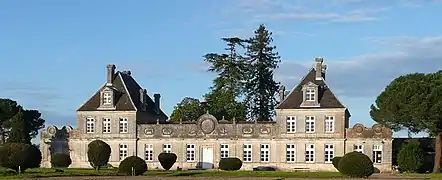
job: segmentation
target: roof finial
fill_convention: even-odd
[[[206,110],[206,114],[209,114],[209,110]]]
[[[233,124],[236,124],[236,118],[234,117],[232,118]]]
[[[257,119],[253,122],[256,124],[258,124],[258,120]]]
[[[226,117],[222,116],[222,120],[225,120],[225,118]]]
[[[157,118],[157,124],[159,124],[160,120],[159,122],[159,118]]]
[[[182,124],[182,118],[179,119],[179,124]]]

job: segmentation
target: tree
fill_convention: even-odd
[[[246,56],[249,71],[245,88],[247,90],[245,99],[248,106],[249,117],[258,121],[270,121],[275,113],[274,111],[277,101],[275,96],[278,90],[279,83],[275,82],[273,75],[275,70],[278,66],[280,59],[277,52],[274,51],[276,47],[271,45],[273,41],[272,37],[272,33],[268,31],[264,25],[260,25],[256,31],[254,37],[250,38],[248,41]]]
[[[108,163],[111,152],[111,150],[110,146],[106,143],[100,140],[95,140],[90,143],[89,142],[87,154],[88,158],[89,161],[94,168],[94,169],[98,170],[102,167],[107,165]]]
[[[5,140],[7,136],[7,132],[6,130],[10,123],[11,119],[12,118],[16,115],[21,107],[17,104],[17,102],[10,99],[0,99],[0,130],[1,142],[2,144],[5,143]]]
[[[232,120],[234,118],[241,120],[245,119],[246,112],[246,108],[244,104],[240,102],[235,101],[235,99],[234,94],[224,89],[220,89],[218,90],[214,90],[204,96],[207,102],[207,110],[214,116],[218,119]]]
[[[1,142],[5,143],[7,137],[9,142],[22,142],[30,144],[30,140],[35,137],[40,129],[44,127],[45,120],[41,118],[41,113],[37,110],[27,110],[20,106],[17,102],[10,99],[0,99],[0,130]],[[12,132],[12,137],[10,137]]]
[[[36,161],[39,160],[38,164],[40,164],[41,159],[41,152],[40,155],[40,159],[37,158],[39,157],[35,157],[35,152],[32,146],[33,145],[21,143],[8,143],[0,147],[0,166],[12,169],[18,172],[24,172],[26,169],[35,167],[36,165]]]
[[[187,121],[196,121],[199,117],[205,113],[204,108],[201,102],[197,99],[189,97],[185,97],[182,101],[175,106],[173,111],[171,115],[171,121],[180,121],[178,120]]]
[[[431,137],[436,137],[435,150],[435,163],[433,168],[433,172],[440,172],[441,153],[442,147],[441,141],[442,135],[442,76],[441,72],[427,74],[421,73],[408,74],[400,76],[392,81],[377,98],[374,105],[373,103],[371,106],[370,114],[373,120],[395,131],[406,129],[413,133],[424,132],[422,131],[428,132]]]
[[[237,101],[244,92],[244,84],[246,80],[247,68],[245,60],[238,52],[237,46],[244,48],[245,40],[235,37],[221,39],[228,45],[225,49],[227,53],[220,54],[214,53],[209,53],[204,56],[204,61],[210,64],[208,71],[211,72],[217,73],[217,77],[213,80],[213,84],[210,92],[204,95],[207,102],[207,106],[210,113],[218,119],[226,118],[226,119],[230,120],[234,118],[238,118],[243,119],[245,116],[245,105]]]
[[[419,172],[417,171],[421,170],[425,163],[425,161],[424,154],[419,145],[420,144],[414,143],[407,143],[402,146],[402,147],[397,156],[397,162],[401,171],[405,172],[414,173]]]
[[[8,137],[7,142],[10,143],[18,143],[31,144],[30,130],[29,127],[30,127],[28,123],[26,122],[25,115],[24,111],[20,109],[18,113],[12,118],[11,125],[11,130]]]

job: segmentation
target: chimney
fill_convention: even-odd
[[[314,79],[319,80],[323,80],[323,58],[321,57],[316,57],[315,60],[315,69],[316,73],[315,77],[317,77]]]
[[[112,84],[112,81],[114,77],[115,73],[116,66],[113,64],[108,64],[107,67],[107,84]]]
[[[154,94],[155,105],[155,109],[157,112],[158,114],[160,111],[160,99],[161,95],[159,94]]]
[[[147,103],[146,102],[146,98],[147,90],[145,89],[139,89],[140,98],[140,102],[143,104]]]
[[[282,84],[279,88],[279,94],[280,102],[282,102],[284,100],[285,96],[285,86],[283,85]]]
[[[322,65],[322,76],[325,81],[325,77],[327,66],[327,65]]]

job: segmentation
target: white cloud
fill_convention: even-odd
[[[383,46],[390,47],[387,52],[382,52],[366,54],[342,60],[328,60],[325,58],[324,62],[328,65],[326,77],[328,83],[335,92],[344,96],[357,97],[370,97],[375,96],[380,92],[395,78],[404,74],[419,72],[435,72],[442,69],[442,40],[442,36],[436,36],[432,37],[422,37],[424,38],[412,37],[380,38],[369,38],[378,46]],[[304,76],[309,68],[313,66],[313,60],[307,61],[284,61],[281,66],[277,71],[277,77],[289,88],[300,82],[286,79],[283,77]]]

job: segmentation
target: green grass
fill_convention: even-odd
[[[419,177],[433,179],[442,179],[442,173],[403,173],[399,174],[400,176],[415,177]]]
[[[142,175],[148,176],[167,177],[178,177],[182,176],[191,177],[263,177],[296,178],[325,178],[323,179],[339,178],[343,176],[336,172],[293,172],[271,171],[199,171],[195,170],[189,171],[148,171]],[[71,168],[67,169],[63,169],[64,172],[56,172],[55,169],[37,168],[39,169],[29,169],[24,173],[20,175],[8,175],[0,176],[0,179],[18,179],[27,178],[50,177],[75,176],[117,176],[119,172],[115,169],[103,169],[98,172],[92,169],[77,169]]]

